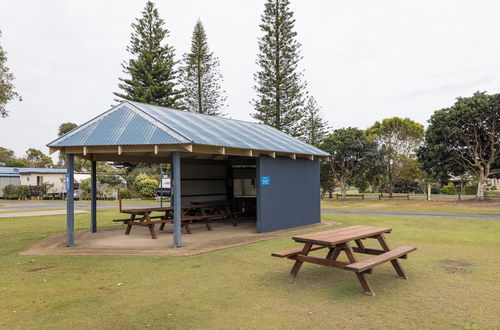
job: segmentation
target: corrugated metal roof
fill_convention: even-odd
[[[313,155],[328,156],[329,154],[323,151],[269,126],[257,123],[205,115],[130,101],[124,101],[113,108],[48,144],[49,147],[90,146],[117,145],[189,144],[207,145],[238,148]]]
[[[28,168],[6,167],[0,167],[0,176],[18,176],[23,173],[66,173],[66,169],[62,169],[40,168]]]

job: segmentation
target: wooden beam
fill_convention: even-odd
[[[193,151],[193,146],[191,145],[183,145],[183,147],[186,151],[191,152]]]
[[[171,157],[163,157],[143,156],[139,156],[131,155],[127,153],[122,155],[112,154],[96,154],[92,153],[82,157],[83,159],[99,161],[127,162],[134,163],[159,163],[164,162]]]
[[[288,155],[290,158],[295,160],[296,159],[296,155],[297,154],[293,153]]]
[[[123,152],[122,148],[123,147],[119,145],[118,148],[118,155],[122,155],[122,150]]]
[[[85,157],[88,153],[88,147],[84,146],[83,149],[83,154]]]
[[[154,154],[157,155],[158,153],[158,148],[159,150],[158,145],[154,145]]]
[[[312,161],[314,160],[314,155],[309,155],[306,157]]]
[[[59,150],[58,148],[50,147],[49,148],[49,155],[53,154],[54,153]]]
[[[276,158],[276,152],[270,152],[268,153],[267,154],[272,158]]]

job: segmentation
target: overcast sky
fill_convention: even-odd
[[[407,117],[424,124],[435,110],[452,105],[456,96],[468,96],[477,90],[498,93],[500,89],[500,44],[497,39],[500,28],[500,1],[417,0],[413,1],[307,1],[291,0],[303,57],[300,64],[310,92],[317,100],[333,129],[349,126],[365,128],[377,120],[394,116]],[[58,126],[65,121],[81,124],[108,109],[113,101],[123,61],[129,58],[126,48],[130,40],[131,24],[140,14],[146,1],[109,1],[91,0],[71,1],[3,0],[0,4],[0,43],[8,53],[8,65],[16,77],[15,84],[24,101],[9,103],[10,117],[0,120],[0,145],[14,150],[21,157],[30,146],[47,152],[45,145],[56,137]],[[253,96],[253,74],[256,70],[257,39],[261,34],[258,26],[265,1],[232,1],[156,0],[156,4],[170,34],[167,42],[175,47],[177,59],[189,49],[192,30],[196,20],[200,18],[205,26],[211,50],[219,57],[229,104],[228,112],[231,118],[251,120],[252,107],[249,102]]]

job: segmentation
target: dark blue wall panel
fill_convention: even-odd
[[[281,157],[273,158],[266,156],[260,156],[257,162],[257,232],[267,232],[282,229],[306,225],[320,222],[320,194],[319,177],[320,175],[319,160],[312,161],[308,159],[295,159]],[[260,178],[263,176],[270,176],[270,185],[266,186],[261,186]]]

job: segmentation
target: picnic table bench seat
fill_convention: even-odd
[[[283,258],[287,258],[295,256],[301,252],[302,252],[303,248],[301,246],[300,248],[296,248],[277,252],[273,252],[271,255],[275,257]],[[313,245],[310,250],[311,251],[318,250],[324,248],[327,246]]]
[[[345,266],[344,269],[353,271],[358,273],[363,272],[388,261],[392,261],[393,260],[407,255],[407,254],[416,250],[416,247],[412,246],[401,246],[391,250],[365,260],[359,261]]]

